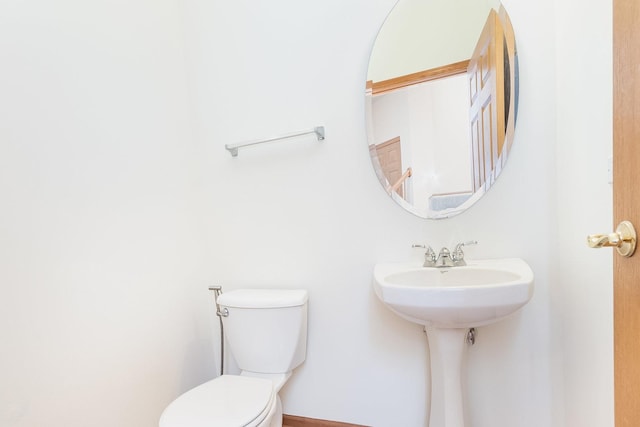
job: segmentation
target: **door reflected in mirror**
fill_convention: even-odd
[[[517,57],[514,32],[509,18],[503,6],[493,1],[463,0],[399,0],[380,30],[372,51],[367,78],[366,97],[367,130],[370,156],[378,178],[388,194],[401,206],[420,217],[437,219],[450,217],[465,211],[490,188],[502,171],[512,146],[517,104]]]

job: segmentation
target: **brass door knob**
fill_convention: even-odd
[[[631,257],[635,251],[637,239],[635,229],[631,222],[627,221],[622,221],[616,229],[616,232],[609,234],[599,234],[589,235],[587,238],[587,244],[592,248],[611,247],[615,247],[620,255],[627,257]]]

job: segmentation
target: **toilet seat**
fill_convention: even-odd
[[[259,425],[270,413],[276,402],[276,394],[273,389],[273,383],[269,380],[244,376],[224,375],[194,388],[181,395],[166,408],[160,419],[159,427],[254,427]]]

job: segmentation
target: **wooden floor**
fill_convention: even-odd
[[[346,423],[340,422],[317,419],[288,415],[284,414],[283,417],[283,427],[368,427],[366,426]]]

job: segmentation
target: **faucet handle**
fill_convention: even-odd
[[[463,245],[464,246],[474,245],[478,243],[477,241],[469,241],[465,242],[462,242],[457,244],[451,256],[455,262],[459,265],[464,265],[466,264],[464,260],[464,253],[462,249]]]
[[[437,257],[435,252],[430,246],[422,244],[414,244],[413,243],[412,248],[422,248],[426,249],[425,254],[425,261],[424,266],[426,267],[435,265]]]
[[[478,244],[478,241],[472,240],[471,241],[463,242],[457,244],[454,251],[461,250],[462,245],[463,246],[467,246],[474,245]]]

